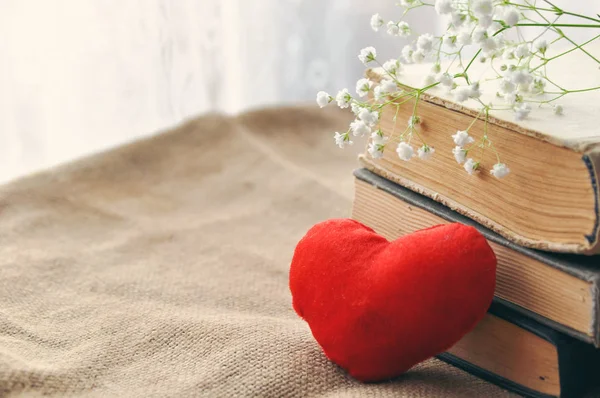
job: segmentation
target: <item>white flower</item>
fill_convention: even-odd
[[[439,15],[450,14],[454,9],[452,5],[452,1],[450,0],[436,0],[435,3],[435,9],[436,11]]]
[[[510,169],[503,163],[496,163],[490,171],[490,174],[499,179],[504,177],[510,173]]]
[[[383,64],[384,71],[385,70],[389,75],[396,77],[400,71],[401,69],[401,65],[399,61],[395,59],[391,59],[387,61]]]
[[[459,86],[453,90],[454,97],[458,102],[462,102],[466,101],[469,97],[471,93],[471,90],[469,86]]]
[[[438,76],[439,83],[449,89],[451,89],[453,87],[454,83],[454,79],[450,74],[446,73],[443,73]]]
[[[458,130],[454,135],[452,135],[454,143],[458,146],[462,147],[469,144],[473,143],[474,141],[473,137],[470,136],[467,131],[462,131]]]
[[[463,46],[470,45],[472,42],[471,34],[469,32],[465,31],[461,31],[457,36],[457,37],[456,41],[459,46]]]
[[[470,90],[469,98],[479,98],[481,95],[480,86],[478,82],[475,82],[469,86]]]
[[[513,53],[515,57],[520,58],[522,58],[526,57],[530,55],[530,52],[527,44],[520,44],[522,45],[517,46],[514,51]]]
[[[397,147],[396,151],[400,159],[405,161],[409,161],[414,155],[414,151],[412,147],[408,144],[405,142],[400,142]]]
[[[434,74],[440,73],[441,69],[441,67],[439,63],[434,63],[436,64],[433,64],[430,70],[431,73]]]
[[[412,52],[412,61],[416,63],[420,63],[424,61],[425,57],[425,52],[424,54],[423,50],[419,49],[419,50]]]
[[[371,156],[375,159],[379,159],[383,157],[384,145],[378,144],[371,142],[368,146],[368,151]]]
[[[363,136],[371,133],[371,129],[368,127],[366,123],[360,120],[355,120],[350,124],[350,128],[353,133],[354,136]]]
[[[372,112],[365,108],[363,108],[359,113],[358,118],[362,121],[368,126],[373,126],[378,123],[379,117],[379,112],[375,111],[372,111]]]
[[[344,108],[348,108],[351,100],[352,99],[349,93],[348,89],[344,88],[343,90],[340,90],[336,96],[336,101],[338,106],[343,109]]]
[[[352,113],[357,116],[359,112],[363,109],[360,105],[356,103],[352,103],[351,106]]]
[[[318,105],[322,108],[329,104],[333,99],[327,92],[323,91],[319,91],[317,94],[316,101]]]
[[[502,93],[505,94],[511,93],[515,91],[517,87],[516,86],[512,81],[506,78],[503,78],[499,84],[499,88]]]
[[[542,39],[537,39],[533,44],[533,49],[534,47],[535,51],[539,51],[540,53],[545,54],[546,51],[548,46],[546,40]]]
[[[413,116],[410,116],[407,122],[408,127],[412,129],[418,124],[422,121],[421,120],[420,117],[416,115],[411,115]]]
[[[518,122],[526,118],[529,114],[531,110],[531,108],[528,104],[524,103],[515,109],[515,118]]]
[[[498,45],[497,40],[493,37],[488,37],[488,38],[481,41],[480,45],[482,50],[485,55],[489,54],[493,52],[497,49]]]
[[[404,7],[408,7],[412,5],[416,1],[414,0],[400,0],[400,5]]]
[[[474,0],[472,3],[472,13],[479,18],[483,16],[491,16],[494,10],[492,0]]]
[[[418,37],[416,44],[418,50],[421,50],[426,53],[432,50],[434,37],[430,34],[426,33]]]
[[[335,142],[338,146],[339,148],[343,148],[348,145],[352,145],[353,143],[354,142],[350,141],[348,133],[340,134],[339,132],[335,132],[334,137]]]
[[[380,82],[379,88],[380,86],[380,93],[383,94],[392,94],[397,92],[398,88],[396,84],[393,80],[387,79],[385,79]]]
[[[469,175],[473,175],[477,170],[479,167],[479,163],[474,161],[472,158],[468,158],[464,164],[464,168],[467,172]]]
[[[418,157],[423,160],[429,160],[432,156],[435,151],[435,149],[430,147],[426,144],[424,145],[418,149],[417,154],[418,152]]]
[[[508,77],[514,84],[519,85],[527,86],[532,82],[533,78],[529,72],[525,70],[522,70],[518,69],[520,70],[515,70],[509,73]]]
[[[381,26],[383,26],[384,22],[384,21],[378,13],[377,13],[373,15],[372,16],[370,22],[371,27],[374,31],[378,31]]]
[[[373,143],[380,145],[384,145],[388,140],[388,138],[384,136],[383,137],[383,132],[380,130],[376,130],[378,131],[373,132],[370,137]]]
[[[368,94],[373,84],[370,80],[366,78],[361,78],[363,79],[358,80],[356,84],[356,90],[357,94],[361,97],[363,97]]]
[[[564,110],[562,105],[557,104],[553,106],[553,110],[556,115],[563,115]]]
[[[455,148],[453,148],[452,152],[457,163],[462,164],[465,160],[467,152],[467,151],[460,146],[455,146]]]
[[[507,7],[504,12],[503,18],[506,25],[511,26],[511,27],[518,23],[518,22],[520,18],[520,14],[515,7]]]
[[[412,45],[405,45],[402,50],[401,52],[402,56],[406,62],[410,63],[412,60],[413,50],[411,46]]]
[[[512,93],[507,93],[503,96],[504,100],[507,104],[514,105],[517,101],[517,97],[518,99],[516,92],[510,92]]]
[[[489,29],[493,22],[492,16],[490,15],[483,15],[485,16],[480,16],[478,20],[478,26],[485,29]]]
[[[499,22],[495,21],[493,21],[488,28],[488,35],[492,36],[502,29],[503,27]],[[497,37],[501,37],[503,33],[499,33],[495,36]]]
[[[451,12],[451,24],[456,28],[457,28],[461,27],[466,19],[466,15],[456,11]]]
[[[443,44],[447,46],[448,48],[452,49],[456,48],[457,36],[452,34],[451,34],[448,33],[443,36]]]
[[[373,91],[375,101],[381,101],[386,94],[387,93],[382,92],[382,87],[379,85],[375,87]]]
[[[437,82],[436,81],[435,75],[429,74],[425,76],[425,77],[423,80],[423,86],[425,87],[433,84]]]
[[[535,95],[541,94],[543,93],[545,88],[546,82],[544,79],[540,78],[534,78],[532,83],[530,84],[529,89],[530,92]]]
[[[484,28],[479,27],[474,30],[474,31],[472,35],[472,42],[479,44],[484,41],[488,37],[487,30]]]
[[[410,27],[407,22],[401,21],[396,23],[392,21],[390,21],[387,25],[387,32],[389,35],[396,36],[406,37],[410,35],[411,31],[410,32]]]
[[[376,52],[375,48],[371,47],[366,47],[361,50],[359,55],[358,57],[361,62],[366,65],[370,62],[375,60],[376,56]]]

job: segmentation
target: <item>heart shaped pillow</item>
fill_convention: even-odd
[[[492,300],[495,287],[496,257],[486,240],[475,228],[459,224],[441,225],[410,234],[391,242],[359,222],[348,219],[335,219],[320,223],[311,228],[297,245],[290,268],[290,286],[295,311],[308,323],[314,337],[328,358],[346,370],[355,378],[362,381],[377,381],[395,377],[405,372],[416,364],[447,350],[471,330],[484,316]]]

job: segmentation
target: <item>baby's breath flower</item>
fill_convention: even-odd
[[[511,26],[511,27],[518,23],[518,22],[520,18],[520,14],[515,7],[508,7],[504,10],[503,19],[506,25]]]
[[[401,65],[399,61],[395,59],[391,59],[387,61],[383,64],[384,71],[385,70],[386,71],[388,75],[395,77],[398,75],[401,69]]]
[[[414,150],[410,145],[405,142],[400,142],[397,147],[396,151],[398,155],[398,156],[401,160],[408,161],[414,156]]]
[[[515,91],[510,93],[508,93],[504,94],[503,98],[506,104],[514,105],[517,102],[518,98],[518,96]]]
[[[339,148],[343,148],[348,145],[352,145],[353,143],[350,139],[348,133],[340,134],[339,132],[335,132],[334,137],[335,142],[338,146]]]
[[[529,48],[527,44],[521,44],[515,48],[513,53],[516,58],[524,58],[529,56],[530,54]]]
[[[451,23],[455,28],[459,28],[462,26],[466,19],[466,15],[455,10],[451,13]]]
[[[423,50],[421,49],[419,49],[413,52],[412,53],[412,61],[416,63],[420,63],[424,61],[425,57],[425,54]]]
[[[417,115],[413,115],[411,116],[410,116],[407,122],[408,127],[412,129],[418,124],[421,122],[421,118]]]
[[[503,163],[496,163],[490,171],[490,174],[499,179],[504,177],[510,173],[510,169]]]
[[[367,150],[371,156],[375,159],[379,159],[383,157],[383,153],[385,146],[374,142],[370,142]]]
[[[457,102],[463,102],[467,100],[470,96],[471,92],[471,90],[469,86],[460,86],[456,88],[453,91],[454,96]]]
[[[443,36],[443,44],[449,48],[452,49],[456,48],[457,36],[454,34],[453,34],[448,33]]]
[[[433,64],[430,70],[430,71],[432,74],[436,74],[440,73],[441,69],[441,67],[439,63],[434,63],[436,64]]]
[[[402,21],[395,23],[397,22],[390,21],[387,25],[387,32],[389,35],[396,36],[406,37],[410,35],[411,33],[410,27],[407,22]]]
[[[455,146],[455,148],[453,148],[452,152],[457,163],[461,164],[466,161],[465,160],[467,152],[465,149],[460,146]]]
[[[372,16],[370,22],[371,27],[373,30],[377,32],[382,25],[383,27],[384,21],[378,13],[377,13],[373,15]]]
[[[358,57],[361,62],[366,65],[370,62],[374,61],[376,58],[376,51],[374,47],[366,47],[361,50],[359,55]]]
[[[487,30],[485,28],[479,27],[473,31],[472,38],[472,42],[476,44],[480,44],[481,43],[486,39],[488,38]]]
[[[356,84],[356,90],[357,94],[361,97],[363,97],[368,94],[373,84],[370,80],[366,78],[361,78],[363,79],[358,80]]]
[[[458,130],[454,135],[452,135],[454,143],[458,146],[463,147],[474,142],[474,138],[469,135],[467,131],[462,131]]]
[[[412,62],[412,56],[414,51],[411,45],[405,45],[402,50],[401,53],[405,61],[409,63]]]
[[[370,112],[368,108],[363,108],[359,113],[358,117],[362,121],[368,126],[373,126],[378,123],[379,117],[379,112],[375,111]]]
[[[556,115],[563,115],[564,110],[562,105],[556,104],[554,105],[553,106],[553,110]]]
[[[414,4],[416,0],[400,0],[400,5],[404,7],[409,7]]]
[[[430,34],[426,33],[418,37],[416,44],[418,50],[421,50],[426,53],[432,50],[433,46],[434,37]]]
[[[351,97],[347,88],[343,88],[345,89],[340,90],[336,96],[336,101],[338,106],[343,109],[344,108],[348,108],[351,100],[352,100],[352,97]]]
[[[474,0],[472,3],[472,12],[476,17],[480,18],[484,16],[491,16],[494,10],[492,0]]]
[[[481,95],[480,87],[479,82],[475,82],[469,86],[470,90],[469,98],[479,98]]]
[[[526,118],[529,114],[531,110],[531,109],[530,105],[526,103],[522,103],[520,106],[515,109],[515,118],[518,122]]]
[[[484,16],[480,16],[478,20],[478,25],[480,28],[487,29],[490,27],[493,22],[492,16],[490,15],[482,15]]]
[[[350,125],[350,129],[352,132],[354,136],[363,136],[371,133],[371,130],[365,122],[361,120],[354,120]]]
[[[521,69],[518,69],[508,73],[507,76],[514,84],[518,85],[527,86],[532,82],[533,78],[529,72],[525,70]]]
[[[510,80],[506,78],[505,78],[500,81],[499,86],[500,91],[504,94],[513,93],[516,89],[516,85]]]
[[[442,73],[437,78],[441,85],[449,89],[453,88],[454,83],[454,79],[450,74],[446,73]]]
[[[370,137],[373,143],[381,145],[385,144],[388,140],[388,137],[385,137],[381,129],[378,129],[378,130],[372,133]]]
[[[383,79],[380,83],[380,90],[381,94],[392,94],[397,92],[398,90],[397,84],[393,80],[387,79]]]
[[[358,103],[354,102],[352,103],[351,104],[351,109],[353,114],[357,116],[358,116],[358,114],[363,108]]]
[[[543,93],[545,88],[546,82],[544,79],[540,78],[534,78],[532,83],[530,84],[529,89],[530,92],[535,95],[541,94]]]
[[[547,41],[543,39],[538,39],[533,43],[533,47],[535,51],[539,51],[541,54],[545,54],[546,51],[548,46]]]
[[[456,38],[456,41],[459,46],[466,46],[471,44],[472,42],[471,34],[469,32],[465,31],[460,31],[462,32],[459,32]]]
[[[426,87],[435,83],[436,83],[436,79],[435,75],[431,74],[427,74],[423,80],[423,86]]]
[[[454,9],[452,5],[452,1],[450,0],[436,0],[435,3],[435,9],[436,11],[439,15],[450,14]]]
[[[479,162],[475,162],[472,158],[468,158],[465,162],[463,168],[464,166],[465,172],[466,170],[469,175],[472,175],[478,170],[479,166]]]
[[[319,91],[317,94],[316,101],[320,108],[322,108],[329,104],[334,98],[324,91]]]
[[[434,152],[435,152],[435,149],[431,147],[426,144],[425,144],[419,148],[417,152],[419,158],[423,160],[428,160],[432,157]]]

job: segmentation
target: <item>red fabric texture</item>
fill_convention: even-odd
[[[447,350],[471,330],[484,316],[492,300],[495,288],[496,262],[495,254],[485,239],[475,228],[459,224],[441,225],[419,231],[390,242],[365,225],[351,219],[333,219],[318,224],[311,228],[297,245],[290,268],[290,286],[295,311],[308,323],[314,337],[330,360],[347,370],[355,378],[362,381],[379,381],[399,376],[416,364]]]

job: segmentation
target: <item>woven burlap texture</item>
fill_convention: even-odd
[[[235,117],[209,115],[193,120],[174,130],[5,185],[0,192],[0,396],[151,397],[445,397],[510,397],[509,393],[434,359],[423,363],[392,383],[364,384],[355,381],[324,357],[305,323],[292,312],[288,281],[289,264],[296,242],[316,221],[350,215],[356,153],[361,145],[358,141],[350,152],[335,148],[332,131],[346,129],[349,114],[301,107],[254,111]]]

